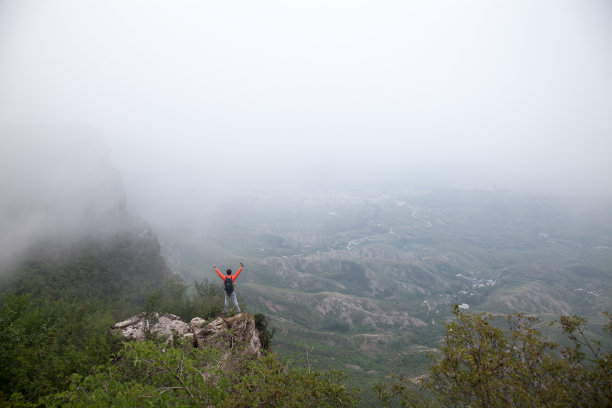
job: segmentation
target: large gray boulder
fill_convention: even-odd
[[[261,355],[262,347],[259,331],[256,327],[254,317],[246,313],[240,313],[229,318],[217,317],[210,321],[197,317],[193,318],[189,323],[183,322],[178,316],[170,314],[147,316],[144,312],[113,325],[111,328],[126,339],[141,341],[145,340],[148,332],[152,335],[164,338],[170,343],[173,335],[180,336],[190,339],[195,346],[200,348],[211,347],[230,350],[239,346],[243,348],[243,354],[257,356]]]

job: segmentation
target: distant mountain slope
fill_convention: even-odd
[[[160,252],[159,244],[151,229],[144,222],[135,222],[131,227],[106,237],[83,237],[79,242],[59,246],[52,243],[39,243],[35,249],[31,249],[20,262],[4,273],[2,290],[13,290],[55,297],[68,297],[74,299],[98,299],[108,302],[121,302],[124,306],[124,314],[134,312],[143,307],[146,299],[154,289],[159,288],[170,273]]]
[[[281,354],[301,353],[305,344],[315,347],[311,354],[321,367],[333,364],[346,369],[355,383],[368,383],[389,373],[416,375],[423,372],[427,362],[424,352],[435,348],[442,337],[444,321],[449,318],[452,303],[495,313],[523,312],[542,315],[579,314],[597,322],[601,310],[612,307],[612,214],[607,203],[561,197],[544,197],[504,191],[456,190],[413,196],[399,192],[375,192],[356,194],[329,192],[295,195],[248,196],[240,203],[233,203],[200,228],[196,223],[179,231],[165,230],[160,231],[163,242],[169,243],[176,271],[187,277],[210,277],[210,264],[225,262],[230,268],[243,259],[247,267],[237,284],[239,294],[252,309],[269,314],[280,330],[274,339]]]
[[[55,134],[51,135],[4,129],[5,148],[0,154],[3,170],[0,176],[0,289],[85,299],[101,299],[124,302],[129,305],[143,304],[146,294],[159,285],[170,272],[160,254],[159,242],[148,224],[129,213],[125,193],[119,176],[102,148],[86,138]]]

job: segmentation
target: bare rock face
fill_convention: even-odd
[[[140,340],[139,341],[145,340],[147,329],[152,334],[170,339],[174,332],[182,336],[193,335],[189,330],[189,325],[181,320],[180,317],[172,314],[166,314],[159,316],[157,313],[148,320],[145,313],[141,313],[124,321],[115,324],[111,327],[119,332],[126,339]]]
[[[232,348],[239,344],[245,347],[244,354],[261,356],[262,343],[261,343],[259,330],[255,327],[255,322],[253,316],[245,313],[241,313],[229,318],[217,317],[212,321],[194,332],[196,340],[196,344],[200,347],[205,345],[208,346],[219,347],[228,346]]]
[[[190,332],[194,333],[205,325],[206,321],[206,320],[199,317],[194,317],[190,322],[189,326]]]
[[[157,315],[147,318],[144,312],[116,324],[111,327],[127,339],[141,341],[145,340],[147,331],[154,335],[163,337],[170,341],[174,334],[192,339],[194,346],[201,348],[211,347],[231,350],[239,346],[244,348],[243,354],[249,355],[260,356],[262,351],[262,346],[259,331],[256,327],[254,317],[246,313],[241,313],[229,318],[218,317],[207,323],[204,319],[197,317],[193,318],[189,324],[182,321],[178,316],[170,314]]]

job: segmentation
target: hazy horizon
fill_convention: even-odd
[[[124,184],[129,206],[142,215],[190,211],[245,191],[301,191],[319,189],[494,187],[610,198],[612,191],[612,3],[605,1],[561,2],[555,1],[498,3],[484,2],[309,1],[213,2],[171,1],[137,2],[64,0],[59,2],[9,1],[0,3],[0,126],[4,130],[0,150],[8,157],[15,135],[28,134],[30,145],[66,144],[63,133],[92,142],[112,162]],[[14,191],[26,181],[35,193],[38,177],[23,180],[12,176],[14,160],[3,160],[3,191]],[[24,158],[26,164],[44,180],[46,161]]]

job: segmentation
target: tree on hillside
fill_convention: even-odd
[[[95,299],[88,303],[81,303],[67,299],[55,300],[45,297],[34,297],[29,294],[20,295],[8,294],[0,298],[0,407],[13,394],[18,394],[29,401],[34,401],[43,396],[66,388],[66,380],[73,372],[85,375],[91,372],[91,368],[106,363],[121,347],[119,340],[110,332],[109,327],[113,320],[108,312]]]
[[[603,353],[599,342],[588,339],[585,333],[585,320],[579,317],[562,316],[556,323],[568,337],[571,345],[562,346],[544,337],[534,325],[538,318],[521,314],[507,315],[506,320],[507,326],[506,331],[498,326],[500,318],[487,313],[463,313],[455,306],[453,313],[456,319],[446,324],[446,336],[439,355],[432,355],[433,363],[428,376],[415,382],[401,378],[392,384],[376,386],[382,406],[447,407],[506,407],[510,406],[527,407],[599,407],[612,405],[612,352]],[[612,318],[604,329],[612,334]]]

